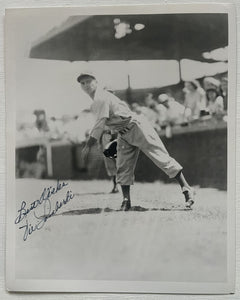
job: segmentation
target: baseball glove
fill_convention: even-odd
[[[117,156],[117,141],[116,139],[112,141],[106,145],[104,150],[103,153],[106,157],[111,158],[116,158]]]

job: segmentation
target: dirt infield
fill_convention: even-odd
[[[68,185],[50,197],[53,209],[56,201],[64,203],[52,217],[47,219],[42,229],[33,231],[24,242],[23,237],[26,227],[18,229],[21,225],[25,224],[25,219],[16,225],[16,268],[17,278],[56,279],[73,279],[112,280],[179,281],[219,282],[227,280],[227,226],[226,222],[227,196],[226,192],[208,188],[197,188],[196,203],[192,210],[186,210],[184,206],[184,199],[178,186],[174,184],[152,183],[136,183],[132,189],[132,200],[133,210],[126,212],[119,211],[121,203],[121,194],[109,194],[111,187],[110,181],[67,181]],[[56,181],[19,179],[16,185],[16,195],[17,199],[16,215],[21,206],[23,200],[27,208],[31,203],[40,197],[44,188],[56,185]],[[36,215],[40,217],[43,212],[41,205],[28,213],[28,222],[32,224],[36,223]],[[64,202],[67,190],[72,192],[75,196],[69,201]]]

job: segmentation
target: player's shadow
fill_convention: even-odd
[[[90,192],[88,193],[75,193],[74,196],[79,196],[94,195],[99,195],[110,194],[106,192]]]
[[[186,208],[181,207],[183,208],[177,207],[174,207],[170,208],[165,208],[155,209],[151,209],[152,211],[156,210],[167,211],[191,211],[192,209],[193,208],[188,208],[184,207]]]
[[[116,212],[131,212],[135,211],[137,212],[156,211],[191,211],[191,209],[187,208],[174,207],[170,208],[146,208],[139,206],[133,206],[127,211],[123,211],[120,209],[112,209],[108,207],[103,209],[104,208],[91,208],[83,209],[68,211],[62,213],[59,215],[76,215],[95,214],[105,213]]]

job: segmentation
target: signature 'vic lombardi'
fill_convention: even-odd
[[[52,210],[51,196],[57,194],[61,190],[65,188],[69,184],[64,182],[60,183],[58,179],[55,187],[49,186],[51,187],[45,187],[42,192],[40,197],[36,200],[31,203],[28,207],[25,201],[22,201],[20,209],[18,210],[18,214],[15,220],[15,224],[23,223],[21,222],[25,220],[25,224],[19,227],[19,229],[24,229],[23,241],[26,241],[29,235],[31,235],[34,231],[42,229],[42,228],[48,219],[55,215],[60,208],[74,198],[72,191],[68,190],[64,198],[60,201],[56,201],[54,208]],[[29,222],[27,218],[30,212],[33,212],[36,222],[34,225]],[[41,216],[37,216],[35,209],[39,207],[43,209]]]

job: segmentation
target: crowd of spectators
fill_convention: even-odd
[[[43,110],[35,110],[32,116],[24,121],[17,125],[17,134],[16,139],[21,141],[24,140],[43,138],[54,141],[54,140],[58,141],[59,140],[67,141],[75,143],[80,143],[86,140],[86,137],[89,131],[94,125],[94,120],[90,110],[86,109],[81,112],[77,115],[63,115],[60,117],[53,117],[47,118],[46,112]]]
[[[145,116],[158,132],[170,126],[183,126],[195,121],[214,117],[221,120],[227,113],[228,81],[226,77],[222,78],[221,81],[211,77],[205,77],[202,82],[202,87],[197,80],[188,81],[184,82],[183,95],[183,99],[174,99],[172,95],[168,92],[159,94],[154,97],[152,93],[146,94],[143,105],[136,102],[130,104],[132,110],[137,114]],[[78,143],[85,141],[90,129],[93,127],[94,121],[93,117],[90,111],[86,109],[81,112],[77,115],[64,115],[58,118],[56,117],[47,118],[45,110],[35,110],[32,115],[30,120],[26,120],[17,126],[17,139],[22,140],[43,137],[53,140],[67,140],[71,142]]]
[[[203,81],[203,86],[196,80],[188,81],[184,82],[183,95],[183,99],[174,99],[170,92],[160,94],[155,97],[150,93],[147,94],[144,100],[144,105],[135,102],[131,106],[132,110],[139,115],[144,115],[158,132],[170,126],[185,126],[192,123],[192,122],[214,118],[219,119],[226,119],[227,111],[227,97],[228,95],[227,86],[228,81],[226,77],[222,78],[221,81],[211,77],[206,77]]]

